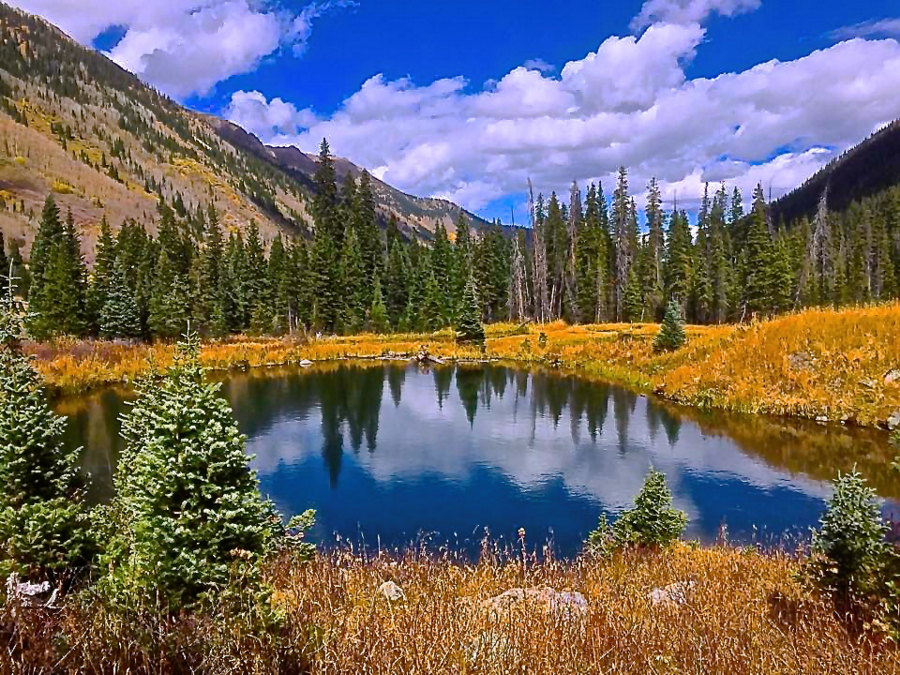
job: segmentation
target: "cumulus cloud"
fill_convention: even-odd
[[[631,26],[633,30],[640,30],[651,24],[656,23],[698,24],[703,22],[710,14],[717,14],[728,17],[757,9],[761,4],[761,0],[647,0],[642,7],[641,11],[632,21]]]
[[[886,94],[900,88],[900,44],[894,40],[850,40],[787,63],[774,60],[749,69],[708,78],[688,79],[684,69],[706,37],[701,25],[653,24],[641,36],[611,37],[585,58],[565,64],[558,77],[520,66],[487,88],[474,92],[464,78],[443,79],[420,87],[408,79],[390,80],[379,74],[369,79],[330,116],[313,119],[308,111],[297,134],[270,120],[285,104],[252,92],[253,109],[238,105],[248,94],[237,92],[230,117],[258,130],[272,129],[264,140],[313,152],[325,136],[335,152],[376,171],[378,176],[406,191],[452,199],[471,209],[481,209],[495,199],[520,194],[530,176],[539,190],[566,193],[573,178],[583,184],[600,179],[608,189],[617,166],[629,166],[635,191],[640,191],[652,175],[660,178],[665,198],[689,207],[697,204],[705,182],[727,181],[748,193],[758,181],[777,196],[791,189],[845,149],[900,114],[900,99]]]
[[[43,16],[83,43],[89,44],[107,29],[115,27],[124,30],[123,38],[111,49],[109,56],[121,65],[172,96],[184,98],[194,94],[207,95],[217,83],[232,76],[255,70],[263,59],[285,46],[291,46],[296,55],[302,54],[311,33],[313,21],[332,9],[354,5],[351,0],[331,0],[321,3],[313,2],[297,13],[273,3],[248,0],[120,0],[108,3],[86,3],[75,0],[17,0],[14,4],[27,11]]]
[[[315,124],[317,119],[313,111],[309,109],[299,110],[292,104],[286,102],[279,98],[275,98],[270,101],[261,93],[257,91],[248,92],[240,91],[234,94],[225,112],[226,117],[246,130],[262,138],[271,139],[280,136],[288,136],[297,134]]]

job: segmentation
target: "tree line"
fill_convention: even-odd
[[[810,306],[838,306],[897,298],[900,273],[900,186],[853,204],[841,213],[829,212],[825,194],[814,218],[773,224],[761,185],[756,188],[746,213],[740,189],[706,188],[694,227],[684,209],[665,210],[657,180],[649,181],[642,222],[623,167],[608,201],[601,186],[590,184],[584,196],[574,182],[566,205],[555,192],[546,199],[529,191],[530,228],[503,228],[498,221],[486,230],[473,231],[461,214],[452,236],[440,222],[427,245],[406,238],[393,218],[382,233],[369,174],[339,184],[328,143],[322,142],[310,211],[315,224],[312,239],[288,240],[279,235],[267,246],[253,221],[245,232],[224,232],[215,209],[159,203],[156,237],[135,221],[125,221],[116,237],[105,218],[101,223],[93,270],[87,271],[71,214],[63,218],[51,195],[45,203],[27,269],[16,247],[0,257],[3,270],[11,269],[20,294],[28,297],[34,337],[99,335],[108,338],[171,338],[179,336],[189,320],[203,335],[220,336],[243,332],[278,334],[304,330],[339,333],[436,330],[449,326],[476,334],[481,322],[508,321],[631,322],[659,321],[673,302],[692,323],[723,323]]]

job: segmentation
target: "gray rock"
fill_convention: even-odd
[[[404,599],[405,596],[402,590],[397,584],[392,581],[386,581],[378,589],[377,593],[382,596],[390,602],[398,602]]]
[[[885,374],[884,378],[884,382],[885,386],[900,382],[900,369],[892,369]]]
[[[47,580],[40,583],[21,582],[18,573],[13,573],[8,577],[6,586],[7,596],[7,603],[34,608],[55,608],[58,593],[58,589],[53,589]]]
[[[573,614],[582,614],[587,611],[588,605],[584,596],[580,592],[566,591],[558,591],[546,587],[534,589],[515,588],[507,591],[484,602],[484,607],[496,615],[505,614],[516,608],[535,606],[545,611],[558,612]]]
[[[653,607],[676,607],[684,604],[693,593],[696,586],[696,582],[692,581],[674,583],[662,588],[652,590],[650,594],[650,600]]]
[[[887,420],[887,424],[888,428],[892,430],[900,428],[900,410],[899,410],[889,416]]]

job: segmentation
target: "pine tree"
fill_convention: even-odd
[[[754,192],[754,201],[745,248],[747,256],[747,266],[743,282],[745,311],[751,313],[767,311],[772,305],[771,290],[771,282],[773,262],[772,244],[766,221],[766,204],[761,183]]]
[[[183,332],[190,318],[190,288],[187,278],[177,270],[166,248],[160,247],[154,271],[153,283],[149,307],[148,323],[155,336],[162,338],[175,338]]]
[[[374,196],[372,191],[371,178],[368,172],[365,168],[361,173],[357,192],[357,204],[355,216],[355,226],[365,269],[365,278],[370,280],[383,273],[384,263],[384,246],[379,228]]]
[[[483,342],[485,338],[484,328],[481,321],[481,313],[478,295],[474,279],[470,278],[466,288],[463,306],[456,324],[457,339],[461,341],[468,341]]]
[[[116,243],[105,215],[101,218],[100,233],[95,250],[95,261],[88,292],[88,303],[90,320],[98,330],[100,326],[100,315],[109,295],[112,283],[113,268],[116,260]]]
[[[396,240],[391,246],[385,275],[385,292],[388,315],[392,325],[399,325],[401,318],[405,311],[409,300],[410,274],[410,265],[405,245]]]
[[[196,261],[196,296],[194,306],[194,316],[197,322],[197,328],[203,333],[219,337],[228,333],[229,329],[226,313],[226,301],[224,244],[217,213],[214,207],[210,204],[204,235],[204,247]]]
[[[249,470],[244,438],[240,433],[228,404],[219,394],[219,385],[205,383],[199,361],[200,344],[196,334],[188,334],[178,347],[174,364],[161,382],[146,381],[140,386],[138,398],[123,421],[122,434],[126,442],[116,474],[116,494],[108,510],[110,537],[102,563],[108,574],[103,582],[107,588],[139,597],[156,597],[173,608],[184,608],[206,597],[212,602],[230,582],[235,564],[242,567],[245,575],[253,576],[271,540],[282,528],[271,504],[261,498],[255,473]]]
[[[29,328],[36,338],[42,338],[62,334],[81,336],[86,330],[86,271],[80,252],[80,243],[70,214],[65,225],[61,222],[59,211],[51,194],[45,202],[40,225],[32,250],[32,281],[29,293],[29,302],[31,313]]]
[[[632,224],[631,201],[629,193],[628,176],[626,167],[620,167],[618,173],[617,186],[613,196],[612,215],[615,243],[614,241],[615,267],[614,288],[615,310],[617,320],[621,320],[625,315],[626,288],[635,253],[633,245],[636,237],[636,223]]]
[[[677,350],[685,344],[686,338],[682,313],[680,306],[677,301],[671,300],[668,305],[666,312],[660,331],[654,341],[654,349],[657,351],[664,351]]]
[[[671,300],[678,302],[680,306],[684,306],[688,299],[691,281],[692,263],[691,249],[692,245],[692,240],[687,215],[683,212],[674,211],[671,215],[665,268],[667,297]]]
[[[0,496],[0,574],[4,579],[14,572],[36,581],[63,575],[87,563],[92,551],[82,484],[77,472],[77,451],[66,450],[65,437],[65,418],[57,416],[50,407],[39,377],[27,357],[22,354],[20,344],[23,329],[14,298],[12,280],[7,279],[6,289],[0,300],[0,482],[3,486]]]
[[[367,299],[371,294],[368,290],[370,281],[366,276],[365,262],[363,258],[356,230],[350,229],[344,238],[344,249],[341,259],[341,272],[343,301],[341,324],[343,332],[350,334],[358,332],[363,328],[368,307]]]
[[[368,315],[368,324],[369,330],[375,333],[387,333],[390,329],[390,323],[382,292],[380,279],[376,276],[373,292],[373,300]]]
[[[110,275],[110,282],[104,303],[100,310],[99,319],[100,334],[105,338],[138,338],[142,333],[139,310],[135,298],[127,284],[121,258],[117,257],[113,264],[113,269]]]
[[[647,245],[647,257],[643,279],[645,300],[649,313],[649,319],[655,321],[661,316],[665,302],[664,271],[663,264],[665,249],[665,239],[663,226],[664,216],[662,209],[662,199],[659,186],[656,178],[652,178],[647,189],[647,204],[645,210],[648,230]]]

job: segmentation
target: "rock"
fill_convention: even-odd
[[[588,606],[585,598],[580,592],[564,591],[557,591],[547,587],[535,589],[514,588],[483,602],[483,607],[496,615],[506,614],[518,607],[535,606],[544,611],[557,612],[572,614],[582,614],[586,612]]]
[[[397,584],[392,581],[386,581],[378,589],[378,594],[384,597],[390,602],[398,602],[404,599],[405,596],[402,590]]]
[[[826,416],[822,415],[815,417],[815,421],[821,423],[827,423],[830,419]]]
[[[307,368],[313,365],[313,362],[309,360],[305,359],[299,362],[299,366],[304,367],[302,368]]]
[[[692,581],[685,582],[676,582],[660,589],[655,589],[651,591],[650,598],[652,606],[657,607],[676,607],[684,604],[693,592],[696,586],[696,582]]]
[[[6,586],[7,596],[7,603],[11,603],[26,607],[37,608],[55,608],[58,593],[58,589],[52,589],[48,580],[40,583],[21,582],[18,573],[13,573],[8,577]]]
[[[900,428],[900,409],[887,418],[887,425],[890,430],[892,430]]]
[[[810,369],[810,366],[813,359],[808,352],[796,352],[788,356],[788,361],[793,370],[805,371]]]
[[[885,374],[884,379],[884,385],[886,386],[891,385],[896,383],[900,383],[900,369],[892,369]]]
[[[432,363],[440,365],[444,364],[443,360],[437,357],[433,356],[422,346],[415,359],[420,363],[425,364]]]

